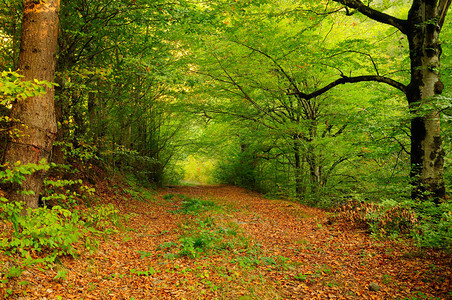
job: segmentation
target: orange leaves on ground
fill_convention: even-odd
[[[126,193],[117,194],[102,186],[96,190],[103,203],[112,202],[129,220],[124,230],[100,240],[98,251],[94,253],[84,252],[76,259],[61,258],[61,268],[67,271],[65,279],[58,281],[53,279],[57,273],[56,269],[43,271],[36,268],[27,271],[18,279],[11,280],[12,298],[31,299],[47,298],[53,299],[111,299],[237,299],[241,297],[249,299],[395,299],[415,298],[422,294],[426,297],[444,299],[451,297],[451,258],[441,253],[426,250],[420,251],[407,243],[374,240],[363,231],[340,222],[327,225],[328,217],[325,211],[282,200],[269,200],[256,193],[230,186],[211,186],[175,187],[162,190],[154,198],[158,200],[138,201]],[[209,217],[215,225],[225,230],[230,223],[239,228],[235,238],[246,241],[247,247],[232,245],[192,258],[177,256],[184,231],[182,224],[192,224]],[[191,215],[171,212],[181,206],[181,199],[169,199],[168,194],[182,194],[211,200],[222,206],[222,210]],[[378,291],[369,291],[369,283],[376,283],[382,288]],[[0,287],[0,297],[5,296],[6,289]],[[20,285],[21,280],[28,284]]]

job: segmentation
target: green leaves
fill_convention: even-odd
[[[28,210],[28,215],[21,214],[22,208],[22,203],[2,203],[0,206],[0,211],[2,215],[2,219],[11,220],[15,230],[14,236],[10,237],[3,237],[0,242],[0,248],[10,254],[18,253],[23,258],[26,265],[34,264],[40,261],[47,263],[53,263],[57,256],[67,254],[75,256],[77,251],[73,248],[73,244],[77,242],[82,235],[83,231],[78,227],[81,225],[78,213],[73,213],[60,207],[56,206],[49,210],[45,208],[31,209]],[[30,253],[35,251],[38,252],[49,251],[49,254],[43,258],[36,259],[31,257]]]
[[[43,159],[37,164],[31,163],[27,164],[23,164],[19,161],[15,162],[14,166],[2,165],[3,169],[0,173],[0,181],[3,183],[18,183],[22,182],[25,178],[25,176],[42,170],[46,171],[51,167],[47,163],[45,159]]]
[[[51,87],[55,85],[55,84],[44,81],[40,81],[36,79],[32,82],[26,81],[21,81],[22,75],[12,71],[2,71],[0,78],[0,105],[7,106],[11,104],[18,99],[25,99],[31,97],[39,96],[45,94],[46,92],[44,87]]]

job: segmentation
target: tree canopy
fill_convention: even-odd
[[[55,65],[45,64],[56,73],[45,79],[26,76],[27,65],[22,63],[27,53],[45,53],[35,47],[26,52],[25,32],[43,33],[36,28],[26,29],[27,8],[39,13],[42,2],[6,0],[0,6],[1,108],[3,167],[20,173],[25,163],[34,163],[35,171],[23,171],[25,181],[36,173],[42,182],[51,163],[50,177],[72,165],[84,179],[92,180],[98,166],[111,174],[122,173],[145,185],[165,185],[179,183],[185,180],[237,184],[277,197],[286,197],[314,205],[334,207],[344,199],[357,196],[377,202],[389,198],[399,203],[411,198],[414,203],[433,203],[438,207],[446,202],[446,190],[451,184],[450,160],[451,44],[447,37],[452,31],[448,9],[452,1],[335,0],[331,1],[213,1],[79,0],[62,2],[58,12],[59,19]],[[5,187],[11,194],[26,193],[34,208],[44,193],[39,187],[16,182]],[[25,111],[50,122],[55,118],[58,129],[39,127],[26,120]],[[32,106],[28,100],[50,95],[53,86],[55,93],[47,106]],[[47,154],[43,161],[34,159],[37,149]],[[37,141],[43,136],[35,132],[44,132],[53,139]],[[28,150],[17,156],[19,144]]]

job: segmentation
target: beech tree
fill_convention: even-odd
[[[29,97],[25,99],[17,99],[12,108],[11,117],[17,121],[12,126],[12,130],[20,132],[19,136],[9,139],[3,161],[12,165],[17,162],[21,164],[36,163],[49,158],[57,128],[55,119],[54,100],[54,87],[49,83],[53,82],[54,77],[57,49],[58,23],[59,0],[48,0],[44,1],[24,0],[24,6],[18,68],[25,81],[44,81],[46,93],[38,96]],[[10,200],[24,201],[26,207],[36,208],[38,204],[38,197],[43,181],[42,172],[35,172],[26,177],[19,190],[15,189],[10,192]],[[32,193],[25,193],[21,191],[32,191]]]
[[[442,93],[444,86],[439,77],[441,46],[439,38],[451,0],[413,0],[406,19],[401,19],[375,9],[359,0],[333,0],[343,5],[348,14],[352,14],[351,10],[355,10],[368,17],[378,22],[392,26],[405,35],[408,41],[411,65],[410,70],[410,82],[406,85],[389,77],[373,74],[353,77],[342,74],[340,78],[309,94],[297,92],[293,92],[305,99],[312,99],[341,84],[368,81],[381,82],[399,90],[405,94],[413,117],[411,121],[411,149],[410,153],[411,161],[411,175],[413,187],[412,194],[412,199],[439,199],[445,197],[445,186],[443,176],[444,165],[440,123],[440,112],[435,106],[435,96]]]

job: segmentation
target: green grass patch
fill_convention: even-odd
[[[178,209],[171,211],[174,213],[197,215],[204,211],[217,209],[221,206],[218,206],[215,202],[208,200],[201,199],[195,198],[191,198],[187,196],[183,195],[178,195],[178,198],[182,200],[181,207]]]
[[[246,249],[248,246],[248,240],[240,234],[240,230],[237,224],[231,222],[226,224],[217,224],[214,218],[208,216],[201,219],[198,218],[181,225],[183,233],[178,243],[170,242],[162,244],[157,247],[157,250],[163,250],[165,252],[165,257],[170,258],[182,257],[197,258],[226,251],[234,251],[240,249]]]

